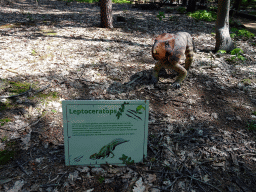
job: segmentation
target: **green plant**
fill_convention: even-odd
[[[223,54],[227,53],[225,50],[220,50],[217,52]]]
[[[32,48],[31,54],[34,56],[38,53],[33,49]]]
[[[98,180],[101,184],[105,179],[104,177],[100,176]]]
[[[235,33],[231,33],[230,36],[231,38],[235,38],[236,36],[236,34]]]
[[[43,99],[42,101],[45,99],[49,98],[52,99],[57,99],[58,97],[58,92],[50,92],[47,94],[41,93],[37,93],[37,96]]]
[[[28,12],[27,15],[27,19],[28,17],[29,21],[33,21],[33,19],[31,13]]]
[[[238,29],[233,27],[233,28],[230,29],[231,32],[233,32],[229,35],[233,38],[237,36],[241,37],[248,38],[250,39],[255,37],[255,34],[252,33],[245,29]]]
[[[7,141],[8,137],[6,136],[5,136],[1,139],[3,143],[4,142]]]
[[[183,14],[184,13],[186,12],[186,8],[184,7],[179,7],[177,10],[178,12]]]
[[[238,32],[238,29],[234,27],[233,26],[230,30],[231,32],[236,33]]]
[[[255,35],[247,30],[245,29],[240,29],[242,30],[238,30],[238,36],[240,36],[245,37],[250,39],[255,37]]]
[[[131,157],[127,158],[129,157],[123,154],[121,158],[118,158],[123,161],[123,164],[130,165],[134,163],[134,160],[131,160]]]
[[[11,119],[7,118],[3,118],[5,119],[0,119],[1,126],[2,126],[6,123],[11,121]]]
[[[9,91],[13,93],[17,93],[19,94],[24,92],[28,90],[29,90],[30,84],[31,83],[23,82],[25,83],[20,82],[10,81],[11,89]]]
[[[253,112],[251,113],[256,116],[256,111],[255,111]]]
[[[243,79],[243,81],[242,82],[246,85],[250,85],[251,84],[251,80],[249,79]]]
[[[164,17],[165,19],[165,13],[160,11],[159,11],[158,15],[155,17],[159,18],[160,22]]]
[[[12,107],[11,103],[9,99],[6,99],[8,100],[4,103],[0,102],[0,111],[1,111],[5,110],[9,108],[13,108]]]
[[[2,151],[0,151],[0,165],[4,165],[6,164],[13,159],[16,153],[15,148],[16,146],[17,148],[17,142],[13,141],[11,142],[7,142],[6,145],[6,149]],[[5,137],[6,139],[7,141],[7,137]],[[2,141],[4,140],[3,138]]]
[[[2,150],[4,151],[0,151],[0,165],[4,165],[8,163],[12,158],[13,160],[14,155],[14,151]]]
[[[210,10],[218,12],[217,11],[218,8],[213,6],[212,6],[211,5]]]
[[[189,16],[199,20],[210,21],[215,21],[217,17],[216,13],[211,11],[210,12],[206,10],[199,10],[193,13],[189,12],[188,15]]]
[[[243,52],[243,50],[239,48],[236,48],[231,51],[231,55],[235,55],[231,57],[231,60],[237,60],[235,59],[241,60],[242,60],[242,61],[246,59],[247,58],[245,58],[241,55]]]
[[[249,123],[247,125],[249,131],[256,131],[256,121],[252,120],[254,121],[252,121]]]

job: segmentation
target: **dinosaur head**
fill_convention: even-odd
[[[165,42],[161,41],[159,41],[155,40],[155,43],[152,49],[152,55],[155,60],[163,60],[161,59],[165,58],[166,52],[165,46]]]
[[[173,51],[175,40],[174,36],[171,34],[165,33],[160,35],[155,39],[155,42],[152,48],[152,55],[155,60],[163,61],[167,59],[167,52],[169,57],[173,55]]]

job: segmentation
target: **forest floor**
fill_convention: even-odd
[[[61,1],[39,1],[39,7],[35,6],[34,1],[25,1],[0,6],[0,118],[1,122],[0,137],[0,191],[112,191],[228,191],[233,192],[256,191],[256,44],[256,38],[251,39],[240,37],[235,39],[236,46],[244,51],[241,55],[246,60],[240,60],[238,56],[211,53],[215,47],[214,22],[198,21],[174,10],[160,9],[166,12],[162,22],[156,17],[160,10],[142,10],[133,8],[129,5],[113,5],[114,29],[100,29],[100,8],[94,4],[89,4],[72,2],[68,5]],[[150,100],[149,122],[148,156],[143,163],[121,167],[105,165],[99,168],[80,166],[65,166],[61,100],[127,100]],[[155,87],[149,82],[155,62],[150,53],[155,37],[164,32],[174,33],[178,31],[185,31],[191,34],[195,42],[196,50],[192,66],[180,89],[173,89],[169,84],[173,82],[177,74],[172,71],[161,70],[159,87]],[[27,93],[14,97],[7,96]]]

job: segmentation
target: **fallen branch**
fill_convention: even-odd
[[[206,65],[208,66],[204,66],[198,67],[201,69],[207,69],[218,68],[218,66],[216,65]]]
[[[42,88],[34,92],[34,94],[36,94],[43,91],[49,87],[51,85],[52,81],[49,83],[49,84]]]
[[[7,96],[0,96],[0,99],[9,98],[17,97],[23,95],[27,94],[28,92],[32,90],[31,87],[32,86],[30,86],[28,91],[21,93],[17,95]]]
[[[17,131],[20,132],[24,130],[24,129],[30,126],[33,126],[37,124],[42,118],[46,116],[49,112],[47,112],[41,116],[37,121],[28,125],[27,125]]]
[[[0,99],[9,98],[17,97],[20,96],[24,95],[28,93],[32,90],[34,90],[30,87],[32,86],[30,84],[29,90],[26,91],[17,95],[7,96],[0,96]],[[51,80],[51,82],[46,86],[34,92],[33,94],[38,94],[36,93],[41,92],[46,89],[50,86],[53,80]]]
[[[17,165],[21,170],[22,171],[27,175],[30,175],[24,168],[22,165],[22,163],[21,165],[17,159],[16,162]]]
[[[1,67],[0,69],[6,70],[10,72],[18,74],[18,72],[14,70],[10,69],[4,69]]]

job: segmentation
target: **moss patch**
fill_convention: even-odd
[[[0,123],[2,127],[5,123],[12,121],[10,120],[12,119],[6,118],[2,118],[4,119],[0,119]]]

